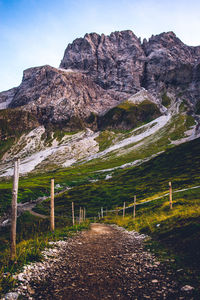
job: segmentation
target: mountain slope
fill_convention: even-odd
[[[62,68],[78,70],[91,76],[97,84],[108,90],[113,89],[130,94],[133,94],[143,87],[152,92],[160,98],[165,91],[171,92],[175,98],[185,99],[190,104],[195,106],[199,100],[200,56],[200,46],[196,47],[187,46],[172,32],[163,33],[151,37],[148,42],[146,39],[143,43],[130,31],[114,32],[109,36],[94,34],[96,33],[86,34],[84,38],[77,39],[67,47],[60,65]]]
[[[149,40],[142,43],[131,31],[113,32],[108,36],[93,33],[75,41],[67,47],[59,69],[47,65],[29,69],[24,71],[21,86],[0,94],[0,125],[1,149],[0,176],[8,176],[12,175],[12,165],[14,156],[21,158],[21,175],[30,172],[43,172],[76,164],[97,164],[100,170],[116,168],[131,164],[135,165],[149,159],[163,151],[178,144],[197,138],[200,132],[198,109],[198,99],[199,87],[199,58],[200,48],[185,45],[171,32],[153,36]]]
[[[118,103],[113,96],[106,92],[100,87],[93,82],[90,78],[83,74],[77,72],[58,69],[48,66],[41,66],[43,67],[32,68],[24,71],[23,79],[21,84],[15,91],[14,97],[8,107],[20,107],[24,110],[29,111],[37,115],[38,119],[44,124],[57,124],[63,127],[69,127],[71,130],[76,129],[80,129],[84,127],[83,121],[88,117],[89,117],[91,112],[96,113],[102,113]]]
[[[136,37],[132,31],[128,30],[126,31],[118,32],[114,32],[107,36],[103,34],[101,36],[95,33],[87,34],[83,38],[77,39],[67,47],[63,58],[59,67],[67,69],[70,68],[81,71],[91,76],[95,81],[98,84],[105,89],[112,89],[129,93],[135,93],[140,87],[140,82],[143,73],[145,56],[140,40]]]
[[[55,178],[55,207],[56,225],[64,226],[71,223],[71,202],[75,203],[75,212],[77,217],[81,206],[87,208],[87,216],[93,217],[97,215],[102,207],[109,209],[121,208],[124,201],[131,206],[135,194],[140,204],[150,200],[140,211],[137,223],[128,218],[128,226],[137,226],[154,237],[163,240],[165,245],[170,244],[169,250],[177,250],[179,246],[183,248],[183,256],[189,254],[189,260],[198,249],[199,235],[199,210],[200,138],[200,47],[192,47],[185,45],[171,32],[160,34],[142,42],[131,31],[113,32],[108,36],[93,33],[75,41],[67,47],[59,69],[46,65],[25,70],[22,81],[19,87],[0,93],[0,225],[9,225],[10,205],[12,189],[13,159],[20,158],[20,175],[18,199],[19,203],[18,207],[22,215],[18,221],[19,239],[48,230],[49,223],[48,218],[35,222],[37,218],[24,211],[30,207],[39,213],[49,215],[50,179]],[[172,181],[174,192],[174,209],[170,211],[164,195],[168,192],[168,181]],[[1,243],[4,248],[8,248],[8,228],[3,228]],[[4,274],[0,275],[0,283],[4,278]],[[171,244],[178,241],[177,248]],[[179,189],[184,189],[184,193],[179,194]],[[31,245],[30,257],[34,250]]]

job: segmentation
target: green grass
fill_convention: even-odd
[[[60,228],[61,236],[65,226],[70,225],[69,217],[71,217],[71,202],[74,201],[75,205],[75,214],[78,215],[79,211],[79,206],[86,207],[87,217],[96,216],[101,207],[109,209],[122,206],[125,200],[128,206],[133,202],[133,196],[137,194],[137,201],[140,202],[145,199],[161,195],[168,191],[168,182],[172,181],[173,190],[199,185],[200,180],[200,139],[197,139],[170,149],[151,160],[137,167],[133,167],[125,170],[116,170],[112,179],[106,180],[101,179],[106,175],[94,172],[104,167],[109,165],[109,161],[98,161],[89,162],[84,165],[79,165],[66,169],[57,170],[43,174],[33,175],[31,174],[20,179],[19,192],[19,200],[24,202],[42,195],[50,193],[50,179],[55,177],[55,183],[59,183],[63,187],[67,185],[72,187],[72,189],[60,195],[55,197],[55,209],[56,221],[60,220],[55,227]],[[134,228],[142,232],[150,234],[153,238],[152,243],[149,247],[155,248],[157,242],[156,251],[163,253],[167,251],[167,255],[171,252],[180,264],[185,264],[190,272],[189,267],[187,265],[193,254],[189,251],[197,248],[199,241],[199,198],[200,190],[196,189],[180,194],[174,194],[174,209],[170,211],[166,198],[154,201],[146,205],[137,208],[137,224],[128,216],[125,224],[120,224],[128,228]],[[18,222],[18,243],[23,246],[23,240],[27,241],[31,239],[30,243],[36,243],[33,249],[38,249],[33,254],[33,259],[40,259],[40,247],[43,247],[42,240],[48,239],[49,221],[36,218],[27,213],[20,218]],[[1,194],[0,200],[2,212],[5,207],[9,208],[11,200],[11,181],[1,180],[0,184]],[[8,258],[9,232],[4,229],[1,233],[0,243],[2,252],[7,254],[7,260],[1,259],[5,267],[2,272],[6,270],[14,270],[15,266],[9,265]],[[49,215],[49,199],[36,206],[36,211]],[[19,268],[21,265],[20,259],[24,262],[31,260],[31,255],[28,250],[23,250],[28,256],[19,258]],[[10,277],[6,279],[1,275],[0,279],[4,286],[11,286]],[[88,183],[88,179],[94,179],[99,177],[99,181],[92,183]],[[28,249],[33,247],[27,244]],[[160,223],[160,228],[155,225]]]
[[[193,119],[190,115],[188,118],[185,114],[171,118],[173,119],[163,128],[158,132],[144,139],[144,143],[134,148],[134,144],[130,145],[126,147],[126,152],[119,154],[115,152],[110,152],[103,158],[97,158],[83,164],[77,164],[71,167],[64,169],[54,167],[54,170],[44,171],[41,170],[24,177],[20,178],[19,187],[19,202],[24,202],[37,199],[39,196],[49,195],[50,179],[55,177],[55,182],[60,184],[64,188],[66,186],[74,187],[86,184],[92,179],[101,179],[105,178],[105,174],[95,173],[99,170],[116,167],[126,163],[132,162],[135,160],[144,159],[154,154],[175,146],[171,144],[172,140],[184,137],[184,132],[191,126]],[[0,215],[9,210],[11,199],[11,191],[12,185],[11,180],[7,180],[0,178]],[[112,143],[114,139],[120,140],[122,136],[129,137],[130,133],[129,131],[118,133],[107,131],[100,133],[99,140],[101,150],[105,149]],[[144,129],[139,128],[135,130],[138,132]],[[117,175],[120,171],[115,170]]]
[[[148,240],[146,246],[154,252],[158,256],[160,260],[166,261],[172,261],[172,267],[176,269],[184,268],[184,272],[180,273],[179,279],[183,285],[190,284],[198,289],[200,282],[200,274],[199,270],[200,260],[200,188],[173,194],[173,209],[170,211],[168,196],[142,205],[136,206],[136,218],[133,220],[132,213],[132,208],[127,210],[127,214],[124,219],[120,216],[111,215],[105,218],[103,222],[111,224],[114,223],[120,226],[124,227],[128,230],[135,230],[150,236],[152,240]]]
[[[166,91],[162,96],[162,102],[161,103],[166,107],[170,106],[171,102],[170,96],[169,98],[166,93]]]
[[[105,130],[106,131],[102,131],[96,139],[97,143],[98,141],[99,147],[99,151],[102,151],[109,147],[113,144],[113,140],[116,139],[116,135],[115,133],[111,131]]]
[[[15,139],[13,138],[9,138],[3,141],[1,139],[0,144],[0,160],[3,156],[5,152],[6,153],[11,147],[15,141]]]
[[[145,99],[142,103],[138,104],[137,105],[127,101],[123,102],[117,106],[108,111],[104,116],[100,117],[99,118],[99,127],[102,129],[119,129],[121,130],[126,129],[131,129],[143,124],[145,122],[149,122],[154,119],[160,116],[160,112],[158,108],[155,104],[151,102],[147,99]]]
[[[168,150],[152,160],[137,167],[131,168],[127,170],[118,170],[114,177],[109,180],[100,180],[93,183],[89,183],[74,187],[74,188],[56,197],[55,198],[56,208],[55,210],[57,215],[61,215],[64,210],[68,216],[71,211],[71,203],[73,200],[77,209],[81,206],[86,206],[88,215],[92,216],[96,215],[102,206],[109,209],[122,205],[123,202],[132,203],[133,196],[136,194],[139,201],[156,194],[168,191],[168,182],[171,181],[174,189],[179,189],[197,185],[199,185],[200,173],[200,138]],[[49,199],[36,206],[36,211],[45,214],[49,214]]]
[[[55,230],[52,234],[50,231],[49,224],[49,219],[41,219],[33,216],[27,212],[18,218],[17,227],[17,247],[16,249],[17,253],[16,258],[13,262],[10,258],[10,253],[9,246],[10,242],[9,233],[10,229],[8,227],[1,230],[0,245],[0,295],[6,293],[9,289],[13,288],[16,283],[12,276],[16,271],[20,271],[23,266],[28,263],[35,261],[40,261],[43,257],[41,251],[49,247],[49,241],[56,241],[62,239],[66,239],[74,234],[78,231],[88,229],[89,225],[89,222],[84,223],[73,227],[71,225],[71,220],[64,218],[56,218],[55,223]]]
[[[140,197],[144,197],[146,192],[150,193],[153,188],[158,184],[158,190],[165,190],[169,179],[172,179],[177,188],[191,185],[199,181],[199,151],[200,153],[199,139],[193,141],[168,150],[164,153],[149,162],[135,168],[131,168],[127,170],[115,170],[113,179],[108,181],[101,181],[94,183],[87,183],[92,179],[104,179],[106,174],[96,173],[99,170],[117,166],[135,159],[142,159],[158,151],[161,151],[166,143],[167,136],[160,139],[158,137],[158,142],[154,141],[148,143],[149,147],[144,146],[140,149],[140,153],[133,150],[128,153],[120,157],[110,156],[109,160],[97,159],[82,165],[78,165],[65,169],[59,169],[52,172],[43,173],[35,175],[31,174],[27,176],[20,178],[19,187],[19,201],[25,202],[37,199],[37,197],[50,194],[50,182],[51,178],[55,178],[55,183],[65,187],[66,185],[74,188],[63,196],[67,204],[74,197],[75,200],[80,198],[79,193],[82,194],[83,203],[91,202],[95,203],[96,199],[93,199],[94,189],[96,192],[96,196],[98,205],[107,204],[109,207],[118,203],[120,198],[124,197],[128,202],[135,193]],[[1,194],[0,199],[0,212],[1,214],[9,209],[11,201],[11,196],[12,182],[1,178],[0,185]],[[114,192],[114,197],[111,202],[112,196]],[[180,133],[183,131],[180,128]]]

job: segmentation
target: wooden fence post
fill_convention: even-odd
[[[85,221],[84,220],[84,209],[82,207],[81,212],[81,222]]]
[[[170,181],[169,184],[169,199],[170,205],[170,209],[172,209],[172,185]]]
[[[116,218],[118,215],[118,209],[116,207]]]
[[[79,213],[79,226],[81,222],[81,208],[80,206]]]
[[[86,219],[86,210],[84,206],[84,222]]]
[[[134,195],[134,205],[133,214],[133,218],[135,218],[136,214],[136,195]]]
[[[19,159],[14,162],[14,169],[13,180],[12,199],[11,218],[11,260],[14,260],[16,256],[16,235],[17,217],[17,199],[18,191],[19,173],[19,167],[20,161]]]
[[[75,221],[74,212],[74,202],[72,202],[72,221],[73,227],[75,225]]]
[[[126,208],[125,203],[124,201],[123,212],[123,219],[125,216],[125,206]]]
[[[51,201],[50,216],[50,228],[52,232],[54,231],[55,227],[54,211],[54,179],[51,179]]]
[[[104,216],[103,211],[103,207],[101,207],[101,215],[102,219]]]
[[[100,220],[100,213],[98,211],[98,217]]]

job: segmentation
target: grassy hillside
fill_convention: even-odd
[[[19,109],[7,109],[3,110],[0,110],[0,159],[1,159],[4,153],[8,150],[9,150],[13,143],[17,141],[22,134],[31,130],[39,125],[38,121],[35,115],[34,115],[29,112],[23,111]]]
[[[55,241],[68,238],[77,233],[77,231],[84,230],[89,228],[89,222],[83,223],[74,227],[69,226],[70,222],[69,220],[62,218],[56,219],[56,228],[53,234],[49,229],[49,220],[45,219],[41,219],[37,217],[32,216],[27,212],[22,216],[18,219],[17,234],[16,260],[12,261],[10,260],[9,237],[9,228],[5,228],[1,231],[0,242],[0,296],[7,292],[15,286],[16,282],[11,276],[17,271],[19,272],[24,265],[31,262],[36,261],[41,261],[43,258],[42,251],[46,248],[53,247],[48,243],[51,241]]]
[[[63,214],[69,215],[71,211],[71,202],[74,201],[77,208],[80,206],[86,206],[88,215],[91,216],[96,215],[99,210],[102,206],[109,209],[122,205],[125,200],[127,204],[132,203],[134,195],[137,195],[138,201],[168,191],[168,182],[171,181],[174,189],[180,189],[200,184],[200,139],[195,140],[168,150],[157,157],[137,167],[133,167],[127,170],[118,170],[113,178],[106,180],[101,180],[91,183],[78,186],[56,197],[56,215]],[[47,213],[49,205],[49,200],[46,200],[36,207],[38,212]]]
[[[153,250],[161,261],[168,261],[171,265],[177,275],[177,280],[180,280],[182,285],[190,284],[197,289],[197,294],[200,295],[200,274],[199,270],[200,260],[200,188],[196,189],[173,194],[173,209],[170,211],[168,197],[164,197],[160,199],[141,205],[136,206],[136,218],[133,219],[132,209],[128,209],[124,220],[121,216],[109,215],[102,221],[110,224],[114,223],[129,230],[136,230],[148,235],[153,239],[147,241],[147,248]],[[182,270],[179,272],[176,270]]]
[[[137,104],[137,105],[127,101],[122,103],[108,111],[104,116],[100,117],[99,116],[98,124],[100,129],[130,129],[138,126],[144,123],[145,122],[147,123],[161,115],[161,114],[156,104],[152,103],[147,99],[142,102],[143,103]]]
[[[134,222],[131,215],[122,220],[121,216],[117,217],[110,215],[105,221],[111,223],[116,223],[129,229],[135,229],[152,236],[152,241],[147,245],[163,258],[172,260],[175,267],[184,269],[180,276],[183,284],[191,281],[191,285],[198,285],[198,267],[199,262],[200,218],[200,188],[184,192],[173,194],[174,203],[173,210],[169,209],[168,198],[161,195],[168,192],[168,182],[172,180],[173,190],[199,185],[200,180],[200,138],[168,150],[151,160],[137,167],[133,167],[125,170],[118,169],[109,180],[102,179],[107,174],[95,173],[100,167],[94,168],[94,162],[79,166],[38,175],[30,175],[20,179],[19,200],[26,201],[49,192],[50,180],[54,176],[56,184],[62,185],[57,190],[61,189],[67,185],[73,188],[55,198],[56,227],[61,228],[57,233],[59,237],[66,234],[64,226],[71,224],[71,201],[75,202],[75,215],[79,214],[79,206],[86,207],[87,217],[96,216],[102,207],[106,209],[121,208],[125,200],[128,206],[133,203],[133,196],[137,194],[137,203],[161,196],[160,199],[137,207],[137,214]],[[40,258],[40,251],[47,244],[42,242],[49,231],[49,219],[42,220],[27,213],[18,219],[18,233],[19,251],[26,256],[19,254],[19,266],[28,260]],[[5,228],[1,233],[1,238],[0,242],[3,255],[0,259],[4,271],[11,270],[14,266],[9,263],[8,257],[9,237],[9,229]],[[11,192],[11,182],[1,181],[1,203],[3,208],[10,206]],[[49,215],[49,199],[36,206],[35,211]],[[0,281],[5,287],[13,285],[8,276],[6,283],[0,275]],[[98,181],[88,183],[88,180],[94,180]],[[127,211],[132,215],[132,208]],[[32,240],[28,240],[32,237],[36,237]],[[30,248],[35,250],[29,252]]]
[[[50,182],[50,178],[55,178],[55,182],[61,186],[61,190],[68,186],[72,187],[88,184],[92,180],[101,179],[105,179],[107,172],[96,172],[100,170],[119,166],[123,164],[138,160],[142,160],[154,154],[175,146],[170,143],[175,139],[178,139],[184,136],[184,132],[191,126],[191,121],[189,117],[180,115],[172,118],[169,123],[159,131],[146,138],[137,145],[131,144],[117,151],[113,151],[102,157],[97,158],[87,162],[82,163],[78,163],[68,168],[63,169],[59,168],[54,165],[54,171],[37,170],[37,173],[31,174],[20,178],[19,187],[19,201],[24,202],[37,199],[37,197],[47,195],[49,194]],[[107,131],[101,133],[97,139],[101,150],[103,150],[117,141],[120,142],[122,138],[128,138],[132,134],[139,135],[144,128],[139,128],[133,133],[129,132],[129,131],[118,133]],[[12,185],[11,180],[4,179],[0,179],[0,190],[1,194],[0,201],[0,216],[9,209],[11,198],[11,191]],[[194,151],[188,146],[185,151],[189,151],[190,159],[192,155],[191,152],[197,153],[195,147]],[[126,174],[126,172],[114,170],[112,173],[117,174],[119,173]],[[112,187],[109,196],[112,194]],[[95,186],[95,184],[90,186]]]

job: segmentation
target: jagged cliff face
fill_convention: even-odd
[[[200,89],[200,47],[191,47],[186,45],[178,39],[173,32],[163,33],[159,35],[153,36],[148,41],[146,40],[142,43],[131,31],[114,32],[110,36],[100,35],[94,33],[87,35],[83,38],[76,40],[71,44],[67,48],[60,66],[66,69],[71,68],[86,73],[94,79],[94,81],[105,89],[114,89],[118,91],[133,94],[143,87],[158,97],[166,90],[172,91],[175,97],[179,97],[183,92],[188,101],[195,104],[198,100]]]
[[[195,99],[195,90],[199,93],[199,77],[200,55],[200,47],[192,47],[188,46],[183,43],[177,38],[173,32],[165,33],[155,36],[151,37],[148,42],[144,40],[143,48],[147,57],[146,60],[143,82],[144,87],[158,93],[164,89],[172,89],[176,92],[177,96],[183,91],[190,101],[194,102],[198,99]]]
[[[119,32],[115,32],[107,36],[94,33],[86,34],[84,38],[77,39],[67,47],[59,69],[48,66],[32,68],[24,71],[22,82],[20,86],[0,94],[0,109],[19,107],[34,114],[40,124],[54,125],[71,130],[87,127],[98,129],[98,116],[104,115],[111,109],[145,88],[154,99],[156,104],[162,109],[160,105],[163,94],[169,94],[173,101],[183,100],[187,102],[190,110],[198,113],[200,105],[200,47],[190,47],[180,41],[173,32],[164,33],[152,37],[147,41],[141,42],[130,30]]]
[[[142,42],[131,31],[113,32],[108,36],[93,33],[76,40],[67,47],[59,69],[47,65],[28,69],[24,71],[22,82],[19,87],[0,93],[0,146],[1,169],[0,176],[11,175],[13,157],[20,157],[23,165],[22,173],[37,170],[52,170],[57,166],[66,167],[76,162],[80,162],[98,158],[109,159],[120,156],[125,163],[135,163],[152,156],[172,146],[199,137],[200,131],[200,47],[191,47],[184,44],[177,38],[173,32],[163,33]]]
[[[73,43],[69,45],[65,51],[64,57],[59,66],[66,69],[71,68],[81,71],[91,76],[98,85],[105,89],[113,89],[121,92],[134,93],[140,89],[142,76],[144,71],[145,54],[141,46],[140,40],[134,35],[132,31],[125,31],[121,32],[114,32],[109,36],[105,36],[103,33],[101,36],[95,33],[90,34],[86,34],[84,38],[76,39]]]
[[[99,114],[118,104],[118,102],[112,93],[108,93],[92,81],[91,78],[86,75],[79,72],[62,70],[51,67],[47,65],[47,66],[32,68],[24,71],[23,78],[21,85],[13,91],[13,97],[11,103],[9,100],[9,107],[13,108],[18,107],[22,107],[22,109],[31,112],[38,117],[38,120],[42,123],[60,124],[64,127],[66,126],[75,129],[84,127],[84,120],[90,117],[90,113]]]

